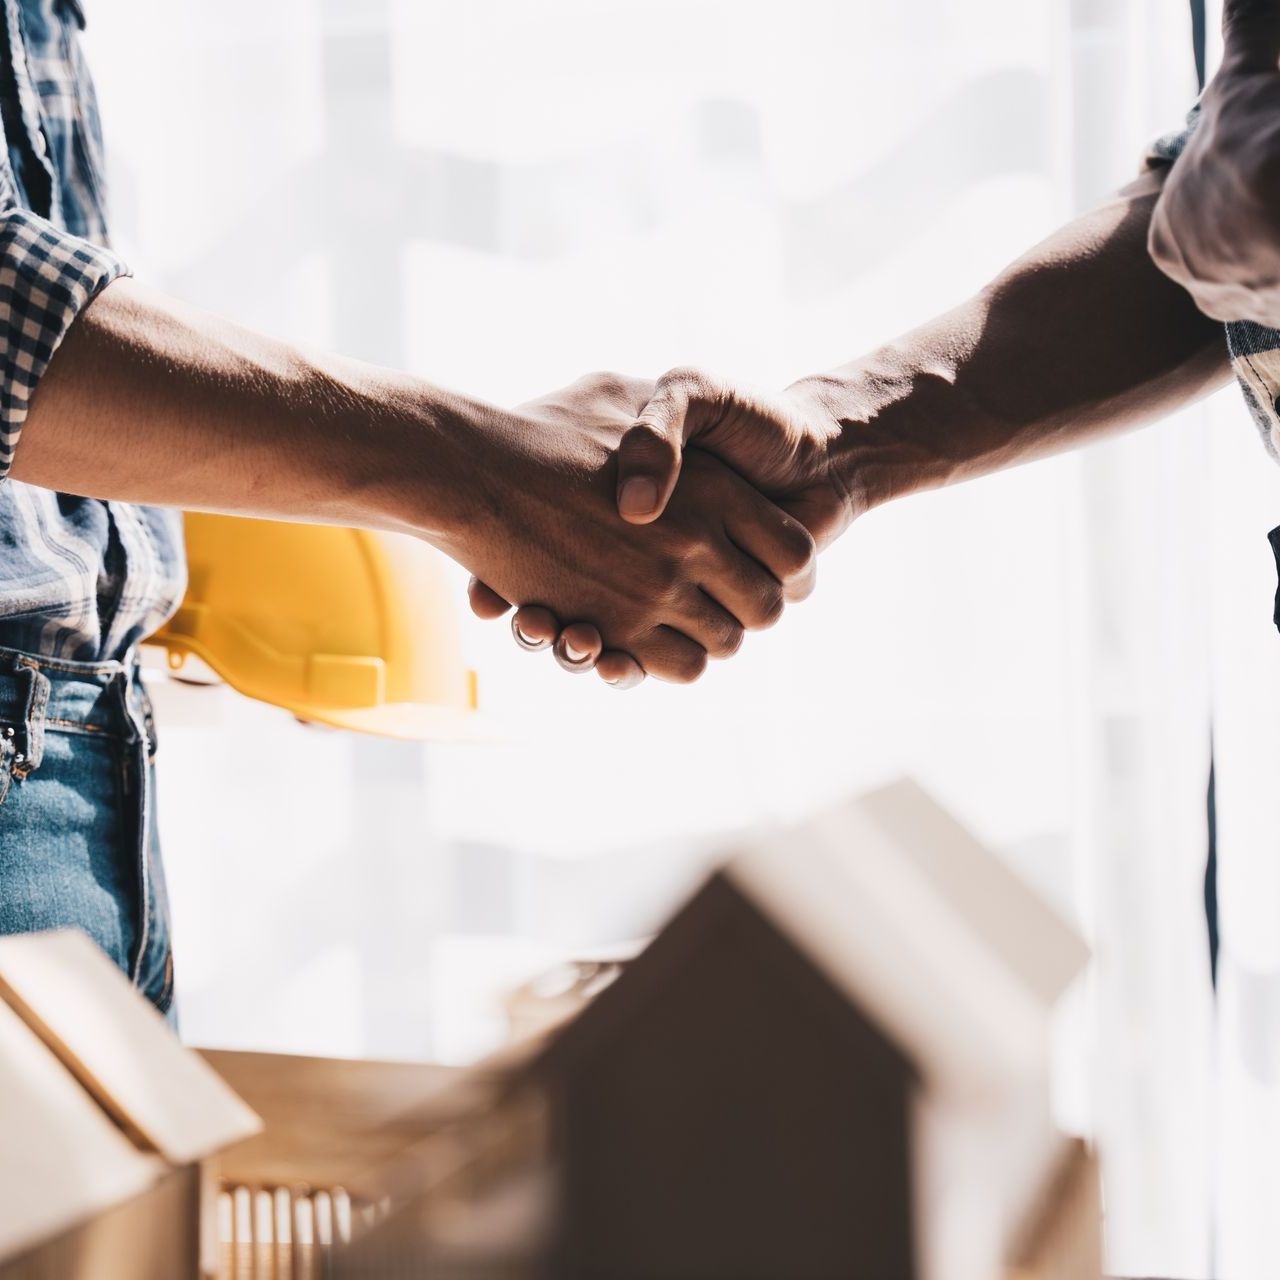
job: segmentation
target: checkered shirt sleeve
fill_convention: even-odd
[[[109,250],[55,228],[50,222],[22,208],[12,207],[0,213],[0,482],[8,475],[35,388],[71,324],[88,303],[111,281],[128,273],[124,263]]]

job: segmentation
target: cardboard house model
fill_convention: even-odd
[[[0,938],[0,1280],[187,1280],[215,1273],[216,1253],[206,1234],[217,1151],[258,1131],[259,1119],[199,1056],[183,1047],[166,1023],[90,940],[75,931]]]
[[[562,1280],[760,1280],[865,1277],[869,1280],[991,1280],[1015,1270],[1030,1240],[1063,1237],[1042,1211],[1048,1197],[1082,1207],[1053,1268],[1026,1261],[1026,1274],[1098,1277],[1097,1207],[1088,1158],[1053,1130],[1048,1103],[1049,1019],[1055,1002],[1086,962],[1086,947],[1050,908],[913,783],[902,781],[742,851],[715,873],[641,954],[546,1046],[531,1067],[546,1094],[558,1199],[551,1274]]]

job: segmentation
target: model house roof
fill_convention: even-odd
[[[1088,962],[1088,949],[1076,931],[999,857],[986,849],[914,781],[902,780],[847,802],[796,828],[764,839],[729,862],[724,873],[909,1057],[930,1087],[965,1092],[1005,1084],[1045,1070],[1049,1017],[1057,999]]]
[[[1048,1020],[1055,1002],[1088,960],[1088,950],[1076,932],[1003,861],[983,847],[917,784],[905,779],[840,805],[798,826],[768,832],[732,855],[621,978],[547,1047],[548,1062],[562,1061],[631,1022],[627,1011],[654,983],[679,982],[684,965],[696,963],[700,921],[724,915],[726,889],[750,905],[755,918],[780,935],[883,1036],[887,1046],[908,1061],[930,1090],[959,1095],[995,1090],[1042,1075],[1047,1066]]]

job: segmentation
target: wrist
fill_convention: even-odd
[[[345,362],[327,362],[314,372],[343,406],[337,436],[349,446],[343,480],[346,523],[411,534],[453,554],[466,528],[497,513],[499,502],[485,458],[492,440],[506,429],[508,415],[493,406],[395,371]]]
[[[834,483],[845,493],[853,519],[891,500],[948,482],[952,470],[925,441],[926,433],[918,429],[927,380],[913,375],[886,351],[840,368],[804,378],[787,389],[811,418],[822,423],[828,438],[828,462]]]

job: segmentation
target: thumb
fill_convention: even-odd
[[[1280,0],[1225,0],[1223,11],[1223,27],[1224,43],[1223,66],[1237,72],[1256,71],[1276,71],[1280,65]]]
[[[649,523],[661,516],[674,489],[680,473],[685,432],[689,413],[689,395],[683,381],[668,376],[659,381],[652,396],[635,423],[622,435],[618,448],[617,499],[619,514],[627,521],[638,524]]]

